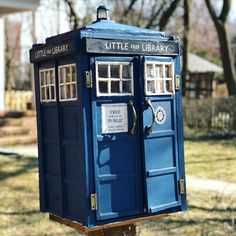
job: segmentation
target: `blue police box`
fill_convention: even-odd
[[[104,7],[98,7],[97,12],[97,21],[88,26],[46,39],[46,44],[35,44],[30,51],[30,60],[34,65],[38,132],[40,207],[41,211],[69,220],[78,222],[82,225],[89,228],[114,222],[140,218],[186,210],[186,198],[183,141],[180,51],[179,37],[168,37],[162,32],[115,23],[108,18],[108,10]]]

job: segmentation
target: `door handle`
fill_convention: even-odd
[[[128,105],[132,108],[133,116],[133,125],[131,129],[128,131],[132,134],[134,134],[136,130],[137,120],[137,114],[135,108],[133,104],[133,102],[131,99],[128,103]]]
[[[153,130],[153,128],[155,121],[155,114],[156,116],[155,112],[154,107],[153,109],[152,103],[150,99],[147,99],[146,102],[147,106],[149,106],[151,108],[152,112],[152,122],[151,126],[146,126],[146,131],[147,129],[148,134],[151,134]]]

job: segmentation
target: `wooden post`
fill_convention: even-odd
[[[119,226],[115,227],[106,229],[99,230],[97,231],[89,232],[85,233],[85,236],[136,236],[136,226],[134,224],[131,224],[127,225]]]

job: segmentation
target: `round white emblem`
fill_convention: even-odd
[[[161,106],[158,106],[155,111],[155,122],[158,124],[163,124],[165,122],[166,118],[166,113],[165,109]]]

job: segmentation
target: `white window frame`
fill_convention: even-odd
[[[145,95],[149,96],[162,95],[171,95],[175,93],[174,78],[174,62],[169,62],[151,61],[146,61],[144,71],[145,71],[144,75],[145,85],[144,92],[145,90]],[[163,78],[158,78],[155,74],[155,67],[156,65],[160,65],[162,66],[163,74]],[[151,65],[150,64],[153,66],[154,78],[148,78],[147,75],[147,65]],[[152,92],[148,91],[147,81],[154,81],[155,87],[156,92]],[[172,77],[166,78],[165,65],[171,66],[171,71]],[[164,85],[164,92],[160,92],[160,89],[157,89],[157,82],[159,81],[163,81]],[[166,86],[166,81],[172,81],[172,92],[167,91]]]
[[[40,102],[43,103],[55,102],[56,100],[56,81],[55,72],[55,68],[53,67],[54,68],[40,69],[39,72],[40,90]],[[46,77],[45,76],[46,72],[48,72],[49,71],[53,71],[54,81],[55,82],[51,84],[50,82],[48,85],[47,81],[48,82]],[[49,90],[50,98],[47,98],[46,94],[46,89],[47,87],[51,88]],[[51,90],[52,86],[54,89],[54,99],[51,99]],[[41,72],[42,73],[44,73],[44,84],[42,84]],[[45,98],[43,100],[42,95],[42,88],[45,88],[44,95]]]
[[[77,72],[76,63],[71,63],[73,64],[66,64],[58,66],[58,81],[59,79],[58,83],[59,89],[58,88],[59,92],[59,100],[60,102],[73,101],[77,100]],[[73,85],[71,84],[75,84],[76,91],[75,93],[76,97],[72,98],[61,98],[61,91],[60,87],[63,86],[64,86],[65,89],[67,85],[68,86]],[[61,68],[65,68],[68,67],[70,68],[70,81],[68,82],[61,82],[61,75],[60,70]],[[75,79],[73,82],[72,79],[72,66],[75,66]],[[66,94],[66,91],[63,92]],[[71,90],[71,87],[70,88]]]
[[[123,62],[115,61],[96,61],[96,91],[97,97],[105,96],[133,96],[134,92],[133,69],[133,63],[128,61],[127,62],[121,61]],[[122,91],[123,80],[124,81],[131,81],[131,92],[129,93],[111,93],[111,81],[119,81],[120,83],[120,91]],[[99,78],[98,75],[98,66],[100,65],[107,65],[108,67],[108,77],[106,78]],[[120,78],[111,78],[110,71],[110,66],[112,66],[113,65],[120,65]],[[130,78],[128,79],[123,79],[122,76],[122,66],[124,65],[129,65],[130,67]],[[99,82],[101,81],[108,82],[108,93],[100,93],[99,88]]]

